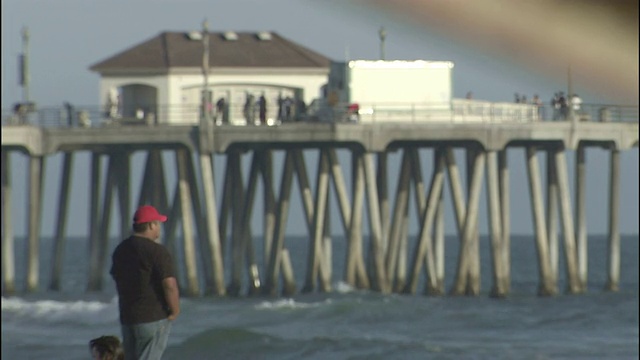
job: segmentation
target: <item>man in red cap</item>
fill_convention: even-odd
[[[136,210],[133,220],[133,234],[118,245],[112,254],[112,266],[110,272],[115,281],[119,299],[119,310],[124,350],[126,359],[160,359],[166,347],[172,322],[180,314],[179,293],[173,262],[170,254],[166,248],[157,242],[160,236],[162,223],[166,221],[167,217],[159,213],[153,206],[145,205]]]

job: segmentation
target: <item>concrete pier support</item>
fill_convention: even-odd
[[[610,150],[609,208],[609,224],[608,228],[609,244],[609,255],[607,264],[608,270],[608,280],[605,289],[608,291],[619,291],[620,265],[620,238],[619,229],[620,185],[620,153],[618,149],[614,148]]]
[[[436,276],[436,281],[434,294],[443,295],[445,294],[445,283],[444,285],[445,277],[445,222],[444,213],[445,209],[444,204],[444,192],[442,188],[435,215],[433,236],[434,242],[434,252]],[[442,156],[444,156],[444,150],[442,150]],[[405,225],[404,229],[406,232],[407,228]]]
[[[537,150],[535,146],[528,146],[526,149],[526,157],[533,218],[534,222],[534,235],[536,240],[539,270],[539,285],[538,294],[541,296],[550,296],[557,294],[557,285],[554,281],[550,263],[549,250],[549,246],[545,221],[540,180],[539,166],[536,152]]]
[[[322,255],[320,271],[321,278],[321,282],[323,286],[323,291],[328,292],[332,291],[331,277],[332,279],[333,245],[331,231],[331,226],[330,197],[331,193],[327,190],[326,198],[325,211],[322,234]]]
[[[140,189],[138,197],[137,206],[138,207],[145,205],[146,203],[150,201],[152,190],[151,185],[151,181],[153,168],[152,151],[148,151],[147,155],[141,181],[139,188]],[[166,209],[162,209],[158,208],[159,212],[166,211]],[[159,207],[159,204],[156,205]]]
[[[408,211],[409,207],[407,203],[404,213],[402,229],[400,237],[400,241],[398,253],[397,269],[395,279],[395,283],[393,291],[399,293],[406,287],[408,274],[408,239],[409,217]]]
[[[410,147],[406,149],[409,157],[411,180],[414,185],[414,198],[418,221],[424,219],[427,206],[427,192],[424,180],[422,174],[422,168],[418,148],[414,147]],[[397,268],[398,270],[396,287],[397,291],[405,291],[408,280],[408,240],[409,204],[407,203],[404,210],[402,227],[400,240],[401,240],[398,258],[399,263]],[[434,160],[438,156],[434,150]],[[438,161],[434,161],[434,169]],[[431,295],[437,295],[435,293]]]
[[[338,160],[338,158],[334,149],[327,149],[330,169],[336,195],[340,212],[340,217],[343,227],[346,240],[349,238],[349,230],[351,226],[351,218],[352,210],[341,166]],[[348,260],[345,257],[345,262]]]
[[[334,149],[328,149],[329,161],[331,171],[331,175],[336,193],[341,217],[340,217],[346,237],[348,237],[348,229],[350,228],[351,210],[352,212],[346,185],[340,164]]]
[[[15,261],[14,240],[11,216],[11,193],[11,157],[9,151],[2,150],[1,154],[2,158],[0,163],[1,169],[2,193],[2,260],[3,288],[2,295],[8,295],[14,294],[16,290],[15,283]]]
[[[243,225],[243,217],[244,197],[241,155],[239,151],[235,150],[228,154],[228,170],[230,173],[229,181],[231,192],[229,199],[232,212],[231,247],[231,279],[227,289],[227,293],[232,296],[239,296],[241,288],[242,269],[244,262],[244,248],[242,243]]]
[[[121,240],[129,236],[131,232],[131,224],[132,220],[131,205],[130,182],[131,174],[131,153],[127,151],[123,151],[117,154],[118,164],[118,177],[117,182],[119,206],[120,224],[120,232],[119,236]]]
[[[467,149],[473,152],[473,159],[470,167],[472,170],[469,185],[469,193],[465,218],[464,219],[463,234],[459,254],[459,259],[455,279],[455,283],[450,293],[453,295],[478,295],[480,290],[479,281],[480,275],[476,263],[478,256],[477,232],[478,220],[478,209],[482,180],[485,163],[485,156],[483,151],[479,151]]]
[[[370,282],[364,263],[362,249],[362,231],[363,209],[365,184],[363,163],[364,159],[363,153],[355,150],[352,154],[352,183],[353,191],[352,208],[348,238],[347,259],[345,269],[345,279],[346,283],[352,286],[365,289],[370,288]]]
[[[27,262],[26,292],[33,292],[37,290],[39,285],[39,260],[40,238],[41,214],[42,190],[44,171],[44,158],[41,156],[31,156],[29,162],[29,203],[27,216],[28,220]]]
[[[197,296],[200,292],[200,287],[198,278],[196,258],[196,252],[194,243],[193,224],[194,219],[192,211],[192,202],[188,176],[188,169],[187,161],[191,161],[189,153],[186,149],[178,149],[175,151],[176,159],[176,164],[178,175],[178,186],[182,229],[183,233],[183,247],[184,251],[187,287],[185,295],[190,296]]]
[[[317,174],[315,201],[315,207],[313,210],[312,233],[307,262],[307,270],[303,292],[310,292],[314,290],[318,279],[320,280],[320,290],[326,292],[330,290],[330,285],[326,281],[326,276],[324,276],[322,262],[324,262],[323,235],[324,226],[326,211],[327,197],[329,181],[329,162],[327,154],[324,150],[320,150]]]
[[[61,291],[61,281],[62,269],[64,261],[64,251],[66,243],[65,235],[66,231],[69,199],[69,190],[71,186],[71,170],[73,166],[73,162],[74,156],[73,152],[65,152],[63,160],[63,165],[59,197],[58,215],[54,245],[50,284],[49,285],[50,290]]]
[[[294,158],[294,168],[298,181],[299,189],[306,221],[308,232],[311,239],[313,235],[313,196],[306,168],[304,155],[301,150],[292,150]]]
[[[448,171],[451,194],[455,216],[457,224],[458,235],[461,240],[463,235],[464,221],[466,214],[466,206],[461,184],[460,174],[456,163],[455,154],[451,148],[447,148],[446,153],[447,173]]]
[[[427,196],[426,187],[423,178],[422,173],[422,169],[418,149],[416,148],[409,148],[407,149],[409,156],[410,165],[411,173],[411,179],[414,184],[414,194],[415,206],[417,210],[418,214],[418,218],[421,219],[424,215],[424,211],[426,210],[427,202],[426,198]],[[437,154],[434,151],[434,160]],[[434,162],[435,165],[438,162]]]
[[[388,281],[384,264],[384,245],[385,241],[382,231],[377,185],[375,177],[374,164],[373,159],[374,153],[366,153],[363,161],[366,189],[370,229],[371,233],[371,252],[373,268],[372,273],[374,279],[373,286],[374,290],[379,291],[384,294],[390,293],[391,289]]]
[[[557,211],[558,203],[558,182],[556,168],[556,149],[551,148],[546,151],[547,159],[547,191],[546,214],[547,235],[549,247],[549,251],[550,271],[553,283],[557,285],[558,277],[558,261],[559,257],[558,234],[558,215]]]
[[[381,233],[383,234],[382,241],[383,252],[386,253],[388,245],[388,235],[391,222],[389,197],[388,190],[388,153],[384,152],[379,152],[377,156],[376,180],[380,211],[381,225]]]
[[[266,149],[263,152],[262,160],[260,166],[263,182],[264,216],[263,233],[264,241],[263,252],[264,264],[268,264],[272,245],[273,247],[273,240],[276,217],[276,202],[273,187],[273,151]]]
[[[563,229],[565,261],[568,282],[567,287],[568,292],[574,294],[579,293],[582,289],[579,277],[578,278],[577,255],[575,237],[575,230],[573,220],[573,213],[571,208],[570,193],[567,167],[565,155],[564,151],[557,149],[554,152],[556,171],[558,182],[558,190],[560,209]]]
[[[442,191],[444,179],[444,159],[442,151],[436,151],[434,166],[431,183],[428,193],[426,207],[421,219],[417,246],[413,253],[413,257],[410,268],[409,276],[405,292],[414,294],[416,291],[418,278],[423,265],[427,272],[426,276],[427,282],[425,289],[425,294],[436,295],[440,295],[437,286],[437,279],[436,268],[432,235],[434,221]]]
[[[510,240],[510,207],[509,184],[509,173],[507,159],[507,150],[501,150],[498,154],[499,181],[500,195],[501,227],[502,243],[502,254],[504,266],[504,286],[506,293],[510,293],[510,286],[511,280],[510,275],[511,271]]]
[[[292,181],[294,170],[294,156],[288,151],[285,156],[285,164],[283,168],[283,175],[281,179],[281,199],[276,210],[276,216],[274,226],[274,245],[270,248],[271,254],[267,272],[272,274],[272,284],[277,284],[278,274],[278,269],[282,269],[282,277],[283,283],[281,292],[285,296],[290,296],[294,294],[297,288],[292,265],[288,249],[284,245],[286,223],[289,211],[290,199],[290,195],[292,187]],[[276,254],[280,254],[280,259],[275,258]]]
[[[282,261],[281,259],[283,277],[284,285],[283,283],[282,296],[291,296],[295,293],[296,289],[295,279],[294,277],[292,264],[290,258],[289,252],[286,248],[282,250]]]
[[[90,199],[89,210],[89,274],[87,287],[87,291],[97,291],[96,279],[98,271],[97,270],[100,246],[100,224],[99,213],[101,186],[101,155],[95,151],[91,157]]]
[[[147,204],[152,204],[162,213],[166,213],[170,210],[167,197],[164,170],[164,163],[160,150],[149,150],[147,154],[137,205],[137,207]],[[131,216],[126,220],[129,232],[131,229]],[[123,221],[125,220],[123,216]]]
[[[285,235],[285,231],[290,205],[290,199],[293,176],[293,156],[292,152],[287,152],[285,157],[279,192],[273,239],[275,239],[270,249],[269,260],[267,263],[266,277],[263,292],[273,296],[277,295],[278,287],[277,281],[279,277],[281,265],[284,259],[283,256],[286,250],[284,246]]]
[[[586,185],[585,181],[586,177],[586,155],[584,145],[579,145],[576,151],[575,172],[575,197],[576,219],[575,223],[576,227],[577,254],[578,258],[578,269],[582,290],[586,292],[588,277],[588,258],[586,218]]]
[[[456,222],[456,228],[458,231],[458,237],[460,242],[460,246],[458,260],[458,271],[460,274],[460,261],[463,256],[462,249],[464,234],[464,226],[466,215],[466,208],[458,168],[456,164],[455,155],[452,148],[446,148],[446,162],[452,200]],[[460,280],[461,284],[454,285],[450,291],[453,294],[458,295],[462,294],[466,285],[466,275],[465,278]],[[463,287],[459,290],[457,289]]]
[[[196,239],[198,247],[197,255],[199,255],[202,272],[204,275],[205,292],[209,291],[207,287],[210,289],[213,282],[212,258],[210,257],[211,251],[209,245],[209,239],[205,215],[201,200],[202,198],[199,183],[198,185],[194,161],[194,157],[192,153],[188,151],[188,161],[186,161],[187,173],[189,188],[193,211],[193,219],[195,222],[198,236]]]
[[[424,258],[427,271],[427,281],[424,292],[428,295],[444,295],[444,288],[440,286],[443,278],[439,278],[439,265],[443,263],[443,259],[439,257],[438,250],[443,252],[442,241],[439,250],[436,240],[433,236],[435,232],[437,217],[440,210],[441,201],[443,194],[445,163],[445,156],[443,148],[435,148],[433,152],[433,178],[427,199],[426,208],[423,215],[427,221],[421,229],[421,234],[420,238],[422,238],[422,231],[424,231],[427,244],[427,251]]]
[[[258,267],[256,262],[251,229],[251,220],[255,201],[255,197],[260,170],[260,164],[263,160],[262,153],[258,150],[254,150],[250,169],[248,183],[243,195],[243,203],[242,211],[240,216],[241,220],[240,245],[241,251],[246,257],[246,264],[248,272],[249,284],[248,293],[251,295],[259,294],[261,285]],[[238,183],[242,188],[242,179]]]
[[[226,155],[226,161],[223,185],[223,195],[221,200],[219,226],[222,253],[225,254],[229,242],[227,229],[229,224],[232,220],[234,208],[233,195],[233,180],[234,182],[233,173],[233,164],[235,156],[232,156],[235,151],[234,151]],[[230,226],[233,227],[233,222]]]
[[[313,291],[316,287],[317,281],[321,276],[322,270],[320,266],[324,252],[322,249],[322,230],[318,228],[318,220],[324,218],[324,214],[316,217],[316,212],[318,211],[320,191],[323,194],[322,203],[326,203],[326,192],[328,191],[329,179],[329,167],[328,160],[323,149],[319,149],[318,156],[318,163],[316,179],[316,188],[315,201],[312,192],[306,168],[305,159],[302,150],[296,149],[291,152],[293,152],[294,167],[298,180],[301,199],[305,216],[310,240],[309,247],[307,269],[305,277],[305,283],[301,292],[308,292]],[[324,204],[321,210],[324,212]]]
[[[321,151],[319,168],[321,168],[323,174],[317,183],[317,188],[316,207],[314,211],[314,238],[319,244],[319,264],[318,271],[321,292],[330,292],[332,288],[331,283],[331,263],[332,259],[331,254],[332,247],[330,229],[330,214],[329,210],[330,204],[330,165],[328,151],[324,147]],[[318,196],[324,196],[324,200],[322,204]],[[318,211],[322,211],[323,215],[318,214]]]
[[[99,226],[98,247],[97,262],[96,266],[92,268],[93,272],[91,275],[91,282],[90,286],[93,291],[99,291],[103,289],[103,274],[107,261],[108,255],[109,233],[111,221],[111,210],[113,199],[113,193],[116,189],[119,173],[118,154],[108,154],[108,164],[106,178],[106,182],[101,203],[102,209]]]
[[[180,189],[179,191],[180,184],[176,182],[173,193],[173,197],[171,203],[167,208],[168,219],[164,225],[163,233],[160,240],[167,248],[171,255],[172,256],[176,273],[176,278],[178,279],[178,283],[182,288],[184,283],[183,278],[183,271],[179,265],[180,261],[179,257],[178,246],[176,242],[176,229],[179,223],[179,219],[181,211],[180,206]]]
[[[158,204],[162,211],[168,212],[170,207],[168,198],[165,173],[164,168],[165,168],[164,161],[161,150],[154,150],[151,152],[154,166],[153,167],[156,181],[153,190],[151,198],[153,203]]]
[[[477,217],[473,226],[473,233],[469,243],[470,245],[469,252],[471,261],[470,263],[467,287],[465,291],[467,295],[479,295],[481,286],[480,269],[481,271],[479,224]],[[481,187],[481,184],[486,161],[484,151],[476,146],[467,147],[466,155],[467,167],[467,188],[468,198],[470,198],[472,189],[474,169],[475,168],[478,155],[483,157],[482,168],[480,174],[481,179],[477,186]],[[476,190],[480,193],[480,189]],[[476,211],[476,217],[478,216]]]
[[[395,198],[395,206],[393,214],[393,218],[390,229],[388,247],[386,254],[386,271],[393,286],[396,282],[396,279],[399,251],[406,210],[408,203],[410,179],[410,161],[408,151],[409,150],[405,149],[402,158],[399,177]]]
[[[125,151],[116,151],[107,155],[108,163],[107,178],[101,203],[102,207],[102,211],[98,228],[98,261],[96,266],[92,268],[90,289],[94,291],[102,290],[104,282],[103,275],[110,259],[109,246],[110,239],[111,212],[114,195],[115,190],[118,194],[120,222],[120,232],[118,236],[122,239],[131,233],[130,198],[129,184],[130,174],[130,154]]]
[[[498,164],[498,156],[496,151],[488,151],[486,164],[487,196],[489,223],[489,227],[493,269],[493,285],[491,295],[495,297],[505,297],[507,294],[505,272],[504,270],[505,266],[503,253],[501,217],[500,204]]]
[[[209,255],[211,259],[212,271],[210,278],[212,281],[205,284],[205,294],[211,294],[219,296],[224,296],[226,292],[224,281],[224,267],[222,250],[218,222],[217,206],[214,180],[213,155],[208,153],[202,153],[199,156],[203,190],[203,195],[206,221],[205,221],[209,244],[208,248],[210,252]]]

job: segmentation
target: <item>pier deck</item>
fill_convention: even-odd
[[[638,123],[556,122],[532,122],[528,123],[410,123],[390,124],[386,123],[368,124],[333,123],[297,123],[278,126],[216,126],[211,133],[212,142],[202,150],[224,154],[230,146],[261,147],[316,147],[320,144],[342,147],[358,147],[367,152],[384,152],[390,145],[404,143],[428,144],[445,143],[477,143],[487,150],[500,150],[513,144],[558,143],[565,149],[575,150],[581,142],[608,144],[621,151],[638,146]],[[133,151],[155,147],[170,148],[183,146],[193,151],[200,149],[200,133],[197,126],[139,126],[72,128],[47,128],[31,126],[2,126],[2,149],[21,149],[32,155],[40,156],[69,151],[99,151],[121,146],[128,147]]]

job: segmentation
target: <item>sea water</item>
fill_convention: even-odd
[[[481,295],[472,297],[437,296],[389,294],[354,289],[342,282],[343,239],[334,239],[333,255],[332,292],[297,293],[290,297],[241,296],[237,297],[181,297],[182,313],[173,326],[164,359],[531,359],[635,359],[639,358],[638,273],[638,236],[621,236],[620,289],[617,293],[603,290],[607,280],[607,241],[605,236],[589,236],[589,272],[588,291],[577,296],[564,293],[566,275],[561,255],[559,266],[559,295],[551,297],[537,297],[538,271],[534,237],[530,236],[512,236],[511,292],[506,299],[490,298],[491,274],[488,239],[481,237],[482,284]],[[86,239],[70,239],[66,247],[61,292],[46,291],[50,276],[51,239],[43,239],[41,249],[40,290],[33,293],[2,297],[2,359],[89,359],[88,340],[106,334],[120,335],[117,310],[117,299],[112,281],[105,273],[105,290],[86,294]],[[291,252],[298,289],[303,286],[308,238],[287,237],[286,243]],[[457,252],[457,237],[447,237],[445,280],[448,290],[454,281]],[[16,285],[21,288],[24,282],[24,239],[16,239]]]

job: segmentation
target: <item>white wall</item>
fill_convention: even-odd
[[[203,75],[194,69],[172,69],[172,73],[166,75],[142,76],[138,75],[126,76],[101,76],[99,101],[101,108],[105,108],[110,89],[133,84],[142,84],[157,88],[157,97],[158,110],[157,119],[158,123],[188,123],[197,124],[199,117],[200,94],[204,81]],[[320,87],[327,83],[328,69],[289,69],[283,70],[263,69],[239,70],[230,70],[212,71],[209,75],[208,82],[211,89],[235,88],[234,92],[245,87],[255,95],[259,95],[264,87],[265,92],[273,93],[275,88],[282,88],[301,89],[304,102],[308,104],[314,99],[320,96]],[[271,108],[270,113],[274,112],[275,99],[272,93],[270,97]],[[214,102],[218,95],[214,93]]]
[[[449,103],[452,97],[452,81],[451,77],[453,62],[432,62],[418,60],[420,61],[349,61],[349,77],[350,101],[358,103],[362,105],[373,104],[381,105],[385,103],[392,105],[402,103],[426,104]]]

